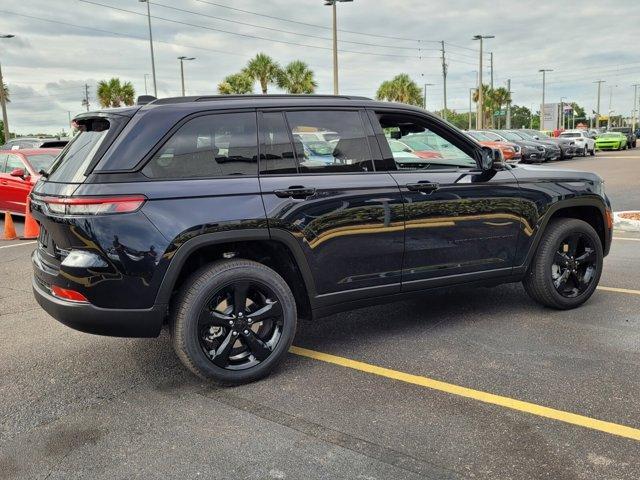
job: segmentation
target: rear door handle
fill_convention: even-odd
[[[421,182],[418,183],[413,183],[405,185],[407,189],[411,191],[426,192],[433,192],[439,188],[439,183]]]
[[[275,190],[274,193],[277,197],[282,198],[305,199],[317,193],[315,188],[307,188],[303,186],[291,186],[286,189]]]

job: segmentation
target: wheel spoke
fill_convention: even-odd
[[[554,262],[556,265],[564,267],[568,261],[569,259],[567,255],[565,253],[561,252],[556,252],[554,258]]]
[[[244,313],[246,309],[247,295],[249,287],[249,282],[239,282],[234,285],[234,290],[233,309],[235,314]]]
[[[218,311],[212,310],[206,308],[201,311],[199,318],[199,325],[227,326],[232,319],[232,317]]]
[[[567,238],[563,244],[568,245],[568,251],[566,252],[567,256],[571,257],[575,257],[577,250],[579,235],[575,234]]]
[[[591,262],[596,259],[595,258],[595,250],[588,248],[587,248],[584,254],[583,254],[576,258],[576,261],[582,263],[587,262]]]
[[[257,323],[262,322],[269,319],[274,319],[279,318],[282,314],[282,310],[279,302],[267,300],[267,302],[265,306],[250,314],[249,317],[252,323]]]
[[[253,331],[249,329],[243,332],[243,341],[251,351],[254,356],[260,361],[262,361],[268,357],[271,353],[271,351],[260,338],[257,337]]]
[[[563,289],[570,275],[571,271],[572,270],[566,269],[562,274],[561,276],[557,278],[554,282],[556,289]]]
[[[221,367],[225,367],[228,365],[230,353],[237,338],[237,335],[234,335],[233,331],[229,330],[226,337],[220,345],[212,356],[212,362]]]

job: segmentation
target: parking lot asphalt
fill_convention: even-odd
[[[39,308],[30,291],[30,254],[34,245],[23,242],[0,242],[0,275],[0,478],[239,478],[386,479],[391,478],[640,479],[640,235],[618,232],[599,285],[617,290],[600,289],[584,307],[564,313],[533,304],[520,285],[438,291],[407,302],[374,307],[300,323],[295,345],[315,358],[292,353],[276,373],[263,381],[235,388],[215,388],[193,377],[173,355],[166,332],[157,339],[119,339],[82,334],[57,323]],[[557,166],[595,171],[604,177],[616,210],[640,208],[638,195],[640,155],[632,151],[561,162]],[[541,406],[560,412],[559,419],[547,418]],[[506,399],[503,404],[491,403],[487,393]],[[605,421],[612,429],[602,428],[595,420]],[[581,416],[572,423],[570,413]]]

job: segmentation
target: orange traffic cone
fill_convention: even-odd
[[[16,232],[14,224],[10,213],[5,211],[4,226],[4,231],[3,240],[14,240],[18,238]]]
[[[20,238],[25,239],[34,239],[38,238],[39,234],[39,225],[32,216],[30,212],[30,199],[28,195],[27,198],[25,217],[25,222],[23,236]]]

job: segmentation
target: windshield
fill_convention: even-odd
[[[521,131],[516,131],[518,132],[513,132],[513,134],[518,136],[525,140],[535,140],[535,138],[529,134],[525,132]]]
[[[42,170],[46,170],[50,167],[54,160],[55,160],[56,156],[52,154],[37,154],[35,155],[30,155],[27,157],[28,161],[33,168],[36,173]]]
[[[411,148],[416,151],[435,151],[434,147],[422,141],[417,139],[404,137],[402,141]]]
[[[80,126],[81,132],[76,136],[51,167],[47,181],[57,182],[74,183],[82,182],[85,177],[85,172],[90,163],[93,159],[95,154],[106,136],[109,128],[109,121],[103,118],[99,118],[86,121]]]
[[[511,132],[504,131],[500,131],[500,135],[506,139],[512,141],[521,141],[524,139],[523,138]]]
[[[389,139],[388,141],[389,145],[390,148],[393,153],[397,153],[404,152],[411,153],[411,148],[408,147],[408,146],[401,142],[396,140]]]
[[[563,133],[559,136],[567,138],[576,138],[581,137],[581,134],[579,133]]]
[[[467,132],[471,137],[478,141],[494,141],[494,139],[492,139],[487,135],[483,133],[479,132]]]

